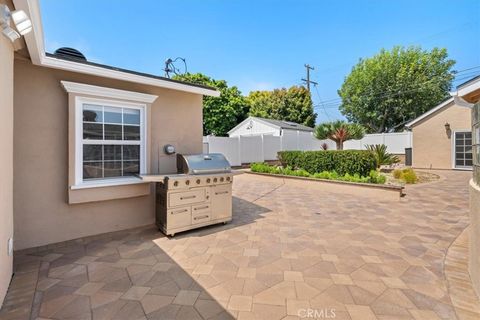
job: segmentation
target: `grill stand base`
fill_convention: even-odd
[[[157,222],[157,226],[161,232],[168,236],[174,237],[176,233],[192,230],[192,226],[190,225],[182,227],[172,228],[165,228],[165,225],[158,223]],[[227,217],[229,218],[217,219],[208,221],[201,223],[196,224],[195,223],[194,228],[199,228],[207,226],[212,225],[220,224],[221,223],[225,225],[233,220],[232,219],[231,217]]]

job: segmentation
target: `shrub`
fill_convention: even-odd
[[[402,170],[402,180],[403,180],[408,184],[413,184],[417,182],[417,178],[416,174],[413,169],[409,168]]]
[[[396,156],[387,152],[387,146],[383,144],[377,144],[373,145],[366,145],[367,150],[373,153],[376,159],[377,164],[377,168],[378,168],[382,165],[389,165],[400,162],[399,158]]]
[[[402,170],[398,169],[395,169],[393,172],[393,177],[396,179],[401,179],[402,174]]]
[[[350,175],[368,176],[371,170],[376,170],[376,159],[372,152],[364,150],[327,150],[325,151],[282,151],[278,153],[278,157],[283,167],[291,166],[294,170],[302,169],[311,174],[320,173],[324,171],[332,172],[334,171],[343,177],[347,172]]]
[[[371,170],[370,174],[369,175],[371,181],[369,182],[380,184],[384,184],[386,181],[386,177],[375,170]]]
[[[410,168],[406,168],[402,170],[398,169],[397,169],[393,171],[393,176],[395,179],[399,179],[404,181],[405,183],[409,184],[413,184],[417,182],[417,178],[416,174],[414,170]]]
[[[352,182],[367,183],[384,184],[387,178],[375,170],[371,170],[369,174],[365,176],[361,176],[361,175],[357,173],[353,174],[346,173],[343,175],[338,174],[336,171],[324,171],[312,174],[305,170],[301,169],[293,169],[292,167],[288,166],[284,168],[276,166],[272,166],[265,163],[252,163],[250,166],[252,172],[288,175],[292,176],[309,177],[320,179],[335,180],[345,181]]]

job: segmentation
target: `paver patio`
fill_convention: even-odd
[[[468,224],[468,202],[467,183],[471,172],[440,172],[446,178],[441,181],[407,188],[407,196],[396,202],[364,197],[356,197],[330,192],[320,194],[313,190],[283,186],[282,180],[245,174],[234,178],[234,221],[228,225],[210,227],[177,235],[173,238],[164,237],[153,226],[78,240],[45,248],[17,253],[15,261],[16,272],[0,319],[187,319],[295,319],[299,317],[335,315],[335,319],[456,319],[457,315],[452,304],[444,271],[444,261],[447,249]]]

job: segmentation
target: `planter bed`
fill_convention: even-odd
[[[363,183],[345,181],[321,179],[319,178],[305,177],[277,174],[254,172],[248,170],[244,171],[249,174],[281,179],[287,184],[300,187],[315,188],[321,191],[327,191],[332,192],[332,188],[335,184],[335,192],[341,192],[347,194],[352,194],[371,197],[374,197],[387,200],[388,199],[398,199],[404,195],[403,191],[405,187],[401,186],[383,184]]]

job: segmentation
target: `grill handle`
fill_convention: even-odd
[[[185,209],[177,211],[172,211],[171,214],[178,214],[186,212],[188,212],[188,209]]]
[[[210,174],[225,173],[229,173],[232,171],[226,168],[222,168],[220,169],[193,169],[190,171],[194,174]]]

